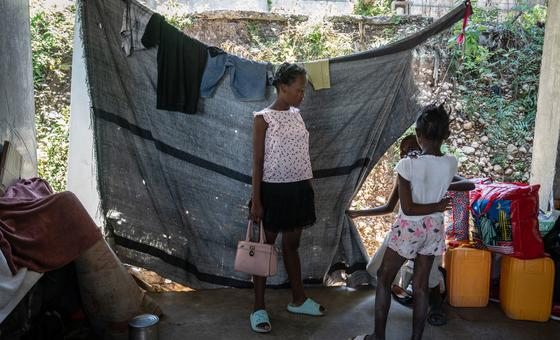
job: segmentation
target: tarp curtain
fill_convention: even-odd
[[[138,51],[128,58],[122,53],[119,33],[125,2],[118,0],[81,0],[79,6],[92,107],[100,195],[108,233],[114,239],[116,251],[123,261],[155,271],[166,277],[194,288],[210,288],[220,286],[251,287],[249,275],[233,271],[236,243],[244,237],[248,214],[247,203],[251,194],[252,136],[252,112],[266,107],[274,98],[273,88],[269,86],[265,102],[240,102],[234,98],[227,75],[222,81],[214,97],[199,100],[197,115],[156,110],[156,49]],[[332,60],[330,67],[331,88],[315,92],[309,85],[301,111],[310,135],[310,153],[315,179],[317,224],[303,232],[300,251],[304,281],[308,283],[334,283],[344,281],[352,286],[368,281],[365,266],[368,258],[355,225],[344,213],[356,192],[375,164],[388,148],[413,123],[418,107],[415,97],[417,92],[411,70],[411,49],[430,35],[445,29],[462,16],[462,7],[415,36],[392,47]],[[274,286],[286,285],[288,275],[280,264],[279,273],[267,282]]]

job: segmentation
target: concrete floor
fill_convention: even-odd
[[[347,339],[352,336],[372,331],[374,310],[374,290],[370,288],[361,288],[357,290],[333,287],[308,289],[308,295],[324,305],[328,310],[328,315],[321,317],[309,317],[290,314],[285,309],[290,299],[290,291],[285,289],[267,289],[267,307],[273,328],[272,332],[265,335],[256,334],[250,330],[249,316],[253,295],[252,290],[226,289],[151,294],[160,305],[165,313],[160,322],[160,340],[207,339],[280,339],[284,340],[299,339]],[[541,323],[510,320],[502,313],[498,304],[491,303],[487,308],[448,308],[449,322],[445,327],[426,326],[424,339],[480,340],[485,339],[536,339],[540,340],[560,339],[560,321],[552,321]],[[409,338],[411,330],[411,310],[392,302],[387,331],[388,340]]]

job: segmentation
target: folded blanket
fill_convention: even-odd
[[[90,247],[101,238],[101,233],[76,196],[72,192],[53,193],[51,188],[44,180],[37,178],[26,180],[21,180],[7,189],[3,197],[0,197],[0,249],[5,257],[11,272],[15,275],[20,268],[26,267],[33,271],[44,272],[60,268],[72,261]]]

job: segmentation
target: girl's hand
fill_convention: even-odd
[[[257,224],[261,222],[263,214],[263,207],[261,202],[256,200],[252,200],[251,211],[251,219]]]
[[[451,209],[451,198],[447,197],[445,197],[438,203],[437,204],[437,211],[439,212],[443,212]]]

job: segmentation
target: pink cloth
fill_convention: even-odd
[[[25,267],[38,272],[45,272],[59,268],[71,262],[101,238],[101,233],[76,196],[72,192],[53,193],[47,182],[38,178],[33,178],[28,180],[22,180],[7,189],[4,196],[0,198],[0,249],[3,253],[7,261],[11,271],[15,274],[19,268]]]

